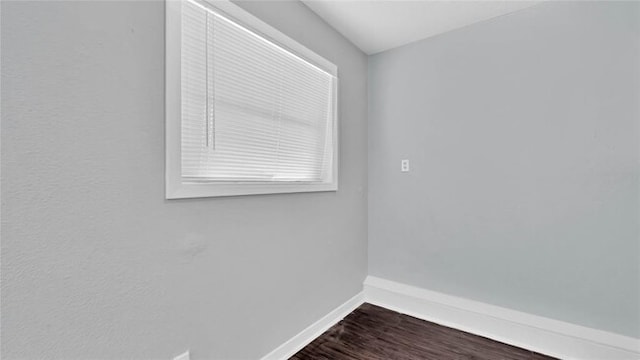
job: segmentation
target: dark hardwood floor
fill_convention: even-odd
[[[513,360],[528,359],[532,360],[555,359],[550,357],[474,335],[425,321],[369,304],[365,303],[293,356],[291,360],[321,359],[336,360],[375,360],[379,359],[392,360],[426,359],[445,360],[451,359],[460,360]]]

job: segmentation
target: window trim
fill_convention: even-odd
[[[181,148],[181,32],[182,0],[166,0],[165,39],[165,193],[166,199],[210,197],[287,193],[333,191],[338,190],[339,146],[338,119],[338,88],[337,67],[330,62],[228,0],[190,0],[200,5],[217,11],[251,29],[336,77],[334,84],[333,137],[332,182],[186,182],[182,182]]]

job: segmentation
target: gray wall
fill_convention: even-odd
[[[369,274],[484,302],[640,338],[639,158],[640,80],[640,2],[549,2],[509,15],[372,56],[369,65]],[[411,159],[411,173],[400,173],[400,159]]]
[[[242,3],[243,7],[338,65],[340,73],[340,191],[336,192],[164,201],[164,3],[159,1],[87,2],[2,2],[2,259],[2,358],[102,359],[129,358],[167,359],[191,347],[193,359],[240,359],[261,357],[360,291],[366,272],[366,146],[366,57],[299,2]]]

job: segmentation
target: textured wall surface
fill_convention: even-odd
[[[640,112],[640,2],[548,2],[521,11],[380,54],[369,59],[369,271],[371,275],[565,321],[640,338],[639,130]],[[400,173],[400,159],[411,159],[411,173]]]
[[[2,46],[2,318],[2,359],[108,359],[127,358],[168,359],[190,347],[193,359],[254,359],[262,356],[360,291],[366,272],[366,75],[367,58],[299,2],[241,3],[243,7],[339,66],[340,76],[340,190],[336,192],[164,201],[164,3],[159,1],[51,2],[1,2]]]

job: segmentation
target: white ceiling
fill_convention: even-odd
[[[483,0],[461,1],[442,1],[424,0],[420,1],[390,0],[303,0],[306,5],[367,54],[373,54],[491,18],[507,14],[534,5],[540,1],[523,1],[515,0],[487,1]]]

